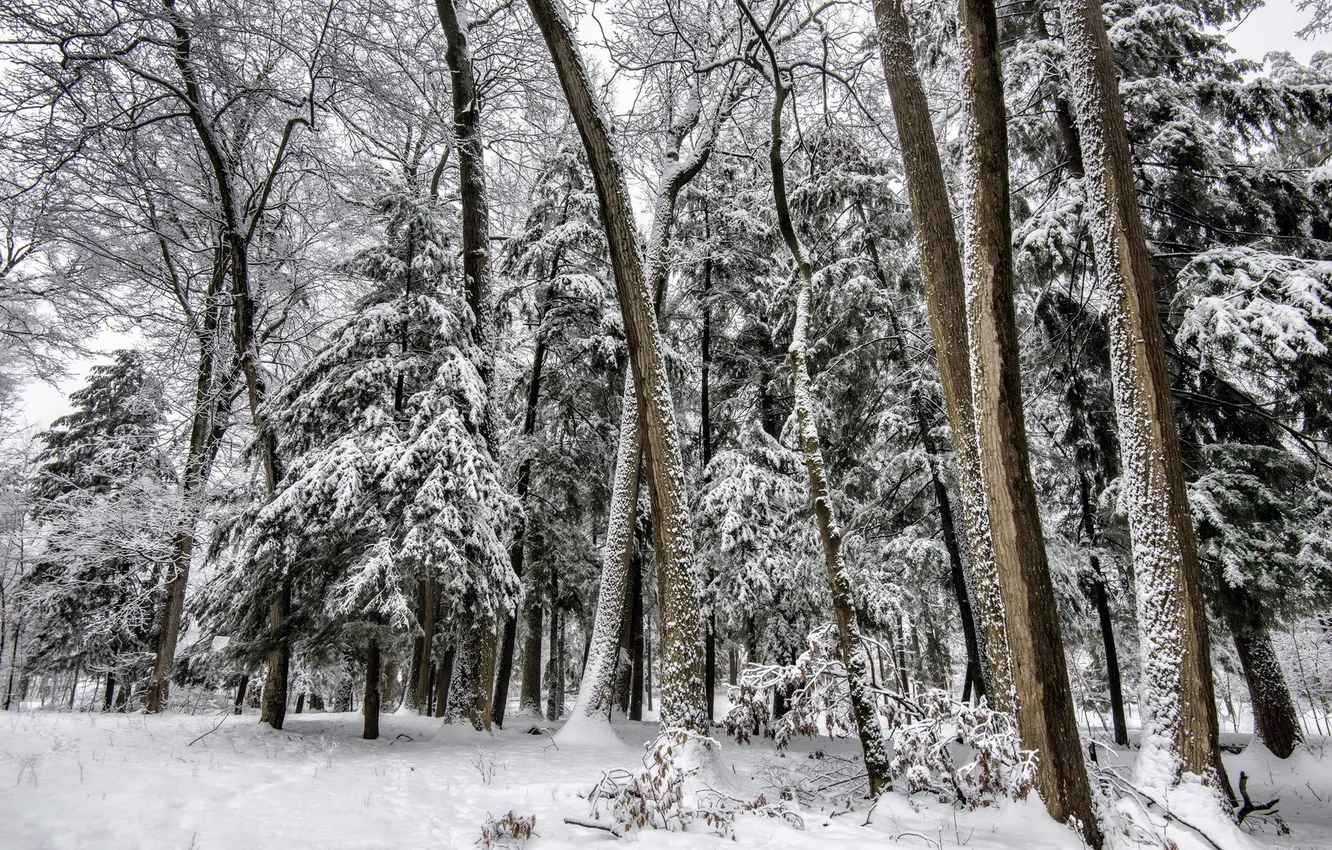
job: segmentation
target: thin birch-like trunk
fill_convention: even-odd
[[[770,124],[770,164],[774,204],[781,234],[796,266],[797,280],[794,327],[789,351],[794,393],[794,404],[800,447],[805,461],[814,516],[822,545],[837,625],[840,652],[847,679],[848,692],[866,766],[872,797],[888,787],[891,766],[877,708],[869,683],[868,656],[859,630],[850,575],[841,556],[842,532],[835,513],[813,410],[812,383],[808,366],[808,335],[812,294],[812,269],[796,234],[788,202],[783,155],[783,113],[790,90],[766,33],[743,0],[737,0],[768,54],[775,92]]]

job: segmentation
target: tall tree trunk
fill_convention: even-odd
[[[517,631],[517,612],[505,622],[500,649],[498,674],[496,679],[492,718],[495,725],[502,727],[512,671]],[[528,439],[534,434],[540,400],[540,393],[546,349],[546,341],[542,328],[545,310],[539,310],[538,332],[527,391],[522,436]],[[523,578],[525,551],[525,521],[520,520],[510,547],[511,568],[519,578]],[[530,491],[531,473],[531,459],[524,458],[520,466],[514,494],[522,506],[526,508]]]
[[[447,710],[444,716],[450,724],[468,722],[478,731],[488,729],[490,725],[489,699],[490,689],[482,686],[486,663],[485,658],[488,642],[493,642],[493,633],[486,623],[474,623],[470,630],[459,635],[455,650]]]
[[[868,660],[856,616],[851,578],[841,557],[842,532],[835,513],[813,410],[812,385],[808,363],[808,339],[812,292],[812,269],[796,234],[788,203],[783,155],[783,113],[790,92],[774,50],[763,29],[743,0],[736,0],[768,53],[774,93],[770,131],[770,165],[774,203],[781,234],[796,266],[798,281],[790,357],[799,440],[807,471],[813,511],[823,549],[839,637],[839,647],[846,674],[849,695],[866,766],[872,797],[887,787],[890,776],[889,757],[875,702],[869,687]]]
[[[705,477],[712,458],[712,432],[710,386],[711,356],[711,287],[713,262],[710,251],[704,260],[702,293],[700,298],[702,314],[700,404],[700,438],[703,473]],[[705,643],[705,692],[708,720],[715,720],[716,658],[716,622],[715,605],[710,586],[704,590],[708,597],[708,616]],[[709,213],[704,206],[705,239],[709,245],[711,237]]]
[[[1105,584],[1100,572],[1099,558],[1092,556],[1091,567],[1095,574],[1092,581],[1091,593],[1098,617],[1106,660],[1108,685],[1110,694],[1113,736],[1116,744],[1122,746],[1128,746],[1127,726],[1122,688],[1122,679],[1113,632],[1113,628]]]
[[[195,528],[208,478],[226,426],[226,416],[230,401],[230,381],[218,382],[215,372],[218,349],[221,343],[221,322],[226,303],[221,297],[227,271],[227,254],[218,248],[214,250],[213,268],[207,291],[202,327],[198,335],[199,350],[189,442],[182,481],[182,520],[175,536],[171,560],[166,573],[165,596],[158,617],[155,663],[149,681],[145,708],[150,713],[160,712],[167,706],[171,673],[174,665],[195,539]]]
[[[1288,758],[1303,737],[1295,704],[1287,683],[1266,623],[1262,619],[1261,609],[1246,588],[1227,585],[1221,591],[1226,622],[1231,632],[1249,692],[1257,737],[1279,758]]]
[[[113,670],[106,673],[103,706],[103,713],[109,712],[113,709],[116,687],[116,678]]]
[[[379,724],[381,705],[381,655],[378,641],[373,638],[368,641],[366,652],[366,668],[363,707],[363,738],[367,740],[376,740],[379,736]]]
[[[990,704],[1000,710],[1013,710],[1012,670],[981,471],[971,388],[971,374],[964,275],[933,123],[920,74],[915,64],[915,48],[901,0],[875,0],[875,12],[883,65],[904,163],[922,276],[943,393],[953,437],[966,536],[971,557],[972,597],[980,633],[978,637],[987,662],[980,667]]]
[[[528,5],[544,37],[572,115],[580,133],[593,174],[606,233],[629,350],[636,396],[644,422],[656,554],[664,591],[661,600],[663,669],[662,727],[705,731],[701,660],[702,625],[697,611],[700,591],[694,572],[692,526],[677,427],[658,325],[640,255],[626,178],[611,138],[608,120],[595,96],[569,20],[555,0],[528,0]],[[605,610],[622,610],[622,606],[606,605]]]
[[[973,366],[972,383],[981,461],[995,560],[1004,607],[1016,697],[1016,715],[1023,746],[1039,752],[1036,784],[1054,819],[1079,823],[1086,842],[1098,848],[1103,840],[1092,806],[1033,480],[1031,476],[1023,412],[1018,338],[1014,307],[1006,118],[999,60],[999,44],[993,0],[960,0],[959,13],[963,77],[963,103],[968,125],[964,132],[967,173],[967,303]]]
[[[918,437],[925,455],[937,507],[939,511],[941,533],[950,564],[950,580],[958,606],[967,657],[967,676],[964,682],[964,702],[973,688],[978,699],[986,696],[980,646],[975,619],[970,600],[970,582],[956,533],[957,523],[950,496],[938,470],[938,448],[930,425],[931,417],[917,382],[913,380],[909,397]],[[914,370],[910,363],[906,341],[895,308],[888,302],[886,313],[890,323],[891,340],[896,356],[904,369]],[[874,238],[870,234],[868,244],[877,279],[885,294],[890,291],[889,281]],[[868,228],[869,219],[862,205],[857,203],[857,210],[863,224]]]
[[[563,679],[563,657],[561,652],[563,625],[560,611],[553,593],[549,620],[548,661],[546,666],[547,690],[546,718],[552,722],[559,719],[562,713],[562,704],[559,698],[559,690],[558,683]]]
[[[439,664],[435,700],[435,717],[442,718],[446,716],[448,704],[455,657],[455,648],[451,645],[445,652]]]
[[[644,649],[643,558],[636,554],[630,573],[630,595],[631,599],[629,641],[629,652],[632,666],[629,686],[628,715],[629,719],[640,722],[643,717],[644,665]]]
[[[535,570],[531,570],[525,602],[527,607],[524,628],[523,659],[519,706],[520,712],[541,715],[541,688],[543,613],[544,604],[539,590],[540,580]]]
[[[643,436],[631,375],[626,373],[620,421],[620,438],[617,450],[607,533],[603,547],[601,582],[588,659],[577,701],[572,711],[573,722],[609,717],[615,668],[617,664],[626,598],[629,590],[640,482],[640,461],[642,457]],[[552,637],[556,625],[552,622]]]
[[[1143,751],[1137,762],[1139,780],[1155,784],[1185,772],[1214,777],[1229,792],[1219,751],[1219,730],[1210,665],[1210,647],[1195,535],[1189,509],[1148,250],[1137,197],[1125,117],[1119,97],[1115,64],[1099,2],[1088,0],[1060,0],[1061,17],[1085,165],[1099,281],[1109,304],[1111,371],[1121,445],[1125,504],[1133,505],[1129,518],[1135,574],[1143,674]]]
[[[238,715],[243,714],[244,705],[250,679],[249,675],[243,673],[240,677],[238,684],[234,701],[233,714]]]
[[[490,301],[489,209],[480,121],[480,96],[469,42],[470,28],[464,11],[455,0],[436,0],[436,9],[446,41],[446,61],[450,70],[455,146],[457,151],[462,215],[462,245],[466,298],[474,316],[473,337],[481,354],[477,370],[488,391],[492,383],[495,353]],[[486,648],[474,659],[467,641],[459,649],[452,689],[455,706],[467,706],[467,716],[477,730],[490,727],[493,678],[485,674],[494,666],[494,625],[486,621],[464,625],[483,638]],[[494,452],[492,399],[487,399],[481,430],[488,452]]]
[[[1091,578],[1089,590],[1093,604],[1097,611],[1106,662],[1108,686],[1110,694],[1114,742],[1122,747],[1128,744],[1126,717],[1122,687],[1122,680],[1104,577],[1099,557],[1093,554],[1090,558]],[[1092,476],[1084,471],[1079,474],[1079,490],[1083,532],[1094,547],[1098,541],[1098,533],[1092,499]]]
[[[430,712],[429,698],[431,681],[434,669],[432,654],[437,614],[439,607],[439,585],[434,579],[421,579],[418,584],[421,635],[419,639],[419,647],[413,646],[413,680],[411,706],[415,710],[428,716]]]

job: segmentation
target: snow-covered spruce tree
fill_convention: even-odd
[[[267,628],[254,617],[255,603],[289,575],[298,614],[287,631],[297,650],[314,651],[329,640],[361,643],[372,666],[391,634],[415,627],[409,602],[422,579],[436,583],[446,623],[493,623],[513,610],[520,593],[502,538],[516,506],[504,490],[481,433],[487,393],[477,372],[470,313],[451,283],[447,233],[431,202],[408,186],[388,190],[380,205],[386,241],[359,254],[347,265],[376,284],[357,312],[274,396],[266,413],[289,451],[290,466],[274,499],[248,512],[234,527],[234,564],[212,596],[227,605],[241,653],[263,649]],[[468,705],[450,701],[450,719],[482,726]],[[481,635],[458,633],[459,646],[480,650]]]
[[[111,707],[117,684],[122,692],[117,704],[123,707],[151,663],[154,619],[160,580],[168,562],[178,505],[172,506],[174,480],[163,453],[164,408],[161,383],[148,374],[143,356],[131,350],[116,351],[112,363],[93,367],[87,385],[70,396],[74,411],[56,420],[42,438],[45,443],[31,487],[34,518],[38,521],[41,546],[19,588],[28,621],[26,629],[29,670],[52,672],[83,671],[107,676],[106,706]]]
[[[518,411],[517,436],[504,450],[519,497],[540,498],[543,509],[530,512],[511,548],[511,560],[523,564],[525,586],[520,711],[540,716],[544,606],[551,603],[553,616],[581,613],[597,580],[597,545],[610,495],[606,487],[610,472],[607,459],[613,456],[624,359],[622,331],[591,179],[575,142],[559,145],[542,169],[530,197],[530,211],[521,231],[506,243],[501,279],[508,288],[501,297],[522,324],[532,326],[529,350],[525,336],[513,371],[520,379],[509,392]]]

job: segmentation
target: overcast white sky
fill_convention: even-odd
[[[1296,0],[1268,0],[1265,6],[1258,9],[1228,34],[1228,39],[1239,56],[1259,61],[1268,53],[1274,51],[1288,51],[1299,61],[1306,64],[1316,50],[1332,50],[1332,36],[1325,34],[1311,40],[1298,39],[1295,35],[1308,21],[1312,14],[1296,10]],[[90,364],[80,364],[71,370],[71,375],[57,385],[35,383],[27,387],[21,396],[19,415],[32,427],[43,428],[55,418],[68,411],[67,394],[81,386]],[[125,336],[108,337],[98,348],[109,352],[130,342]]]

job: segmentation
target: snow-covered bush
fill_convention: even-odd
[[[485,850],[492,850],[492,848],[503,848],[507,850],[520,850],[533,835],[536,821],[535,815],[525,816],[517,816],[511,811],[496,821],[488,811],[482,826],[481,835],[476,844]]]
[[[893,779],[906,784],[898,789],[907,793],[928,792],[942,800],[971,808],[988,805],[1001,798],[1023,799],[1033,785],[1036,769],[1036,752],[1022,749],[1013,715],[992,710],[984,703],[976,705],[961,702],[946,691],[936,689],[923,692],[912,701],[896,697],[888,713],[894,752],[891,767]],[[959,744],[970,758],[959,764]]]
[[[675,832],[705,830],[724,837],[730,835],[737,815],[748,814],[781,819],[797,829],[803,829],[803,819],[783,801],[771,802],[762,793],[751,802],[736,798],[712,787],[704,781],[707,766],[716,758],[717,746],[715,740],[674,728],[664,732],[648,746],[643,760],[644,770],[637,774],[622,770],[607,772],[588,795],[593,822],[568,821],[575,824],[607,830],[618,836],[639,829],[658,829]]]
[[[961,702],[945,690],[929,689],[911,697],[875,687],[879,708],[893,752],[890,771],[897,790],[907,794],[930,792],[943,801],[970,808],[988,805],[999,798],[1023,799],[1035,781],[1036,753],[1022,749],[1013,716],[990,709],[983,701],[979,706]],[[838,655],[835,626],[828,624],[809,634],[809,649],[791,666],[751,666],[742,674],[739,685],[731,689],[732,708],[723,721],[728,733],[743,743],[756,733],[771,737],[781,749],[795,736],[845,737],[855,732],[844,672]],[[788,701],[788,711],[774,719],[769,704],[778,689]]]

